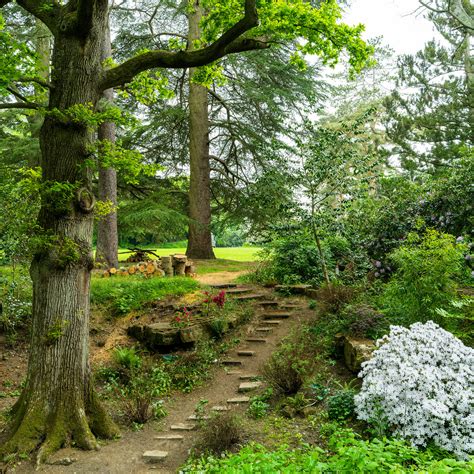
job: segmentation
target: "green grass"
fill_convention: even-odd
[[[257,254],[261,249],[257,247],[236,247],[234,248],[214,248],[215,255],[219,259],[232,260],[242,262],[252,262],[257,260]],[[175,248],[159,248],[151,246],[145,246],[153,250],[160,256],[166,256],[181,253],[185,253],[186,249],[185,247]],[[132,254],[122,247],[119,251],[119,261],[124,261]]]
[[[195,262],[197,266],[197,274],[204,274],[220,272],[230,272],[249,271],[253,269],[256,263],[252,262],[240,261],[233,260],[219,259],[214,260],[199,260]]]
[[[126,314],[130,311],[140,309],[150,303],[155,302],[169,296],[179,296],[196,291],[200,286],[196,280],[186,277],[164,278],[141,278],[138,276],[123,277],[101,278],[93,278],[91,284],[91,302],[94,304],[108,306],[113,313],[118,314]]]

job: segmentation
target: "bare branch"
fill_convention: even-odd
[[[49,89],[53,88],[52,84],[40,78],[34,77],[21,77],[17,79],[16,78],[16,82],[27,83],[32,82],[42,86]]]

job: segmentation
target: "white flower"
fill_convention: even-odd
[[[372,359],[364,364],[360,375],[363,379],[362,390],[355,398],[357,412],[360,419],[371,422],[383,415],[388,425],[394,434],[410,439],[414,445],[425,446],[431,441],[437,445],[464,458],[474,453],[474,349],[465,346],[460,340],[431,321],[424,324],[418,322],[407,328],[392,325],[389,335],[378,341],[378,347]]]

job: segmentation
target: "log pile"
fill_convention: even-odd
[[[176,276],[187,276],[194,277],[196,273],[196,268],[193,262],[187,259],[186,255],[180,254],[169,256],[164,256],[156,260],[151,260],[139,262],[134,265],[130,265],[126,267],[114,268],[113,267],[108,269],[103,272],[102,276],[106,278],[117,276],[142,275],[146,277],[161,277],[165,276],[169,277]]]

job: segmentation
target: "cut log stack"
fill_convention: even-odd
[[[143,275],[147,277],[161,277],[165,276],[169,277],[176,276],[188,276],[193,277],[196,273],[196,268],[193,262],[187,259],[186,255],[182,254],[177,254],[170,256],[164,256],[160,259],[141,262],[127,267],[114,268],[110,268],[104,271],[102,275],[107,278],[113,276]]]

